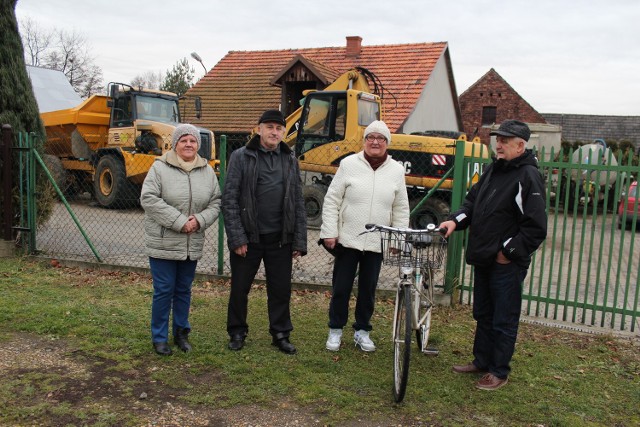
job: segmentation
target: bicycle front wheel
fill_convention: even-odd
[[[394,385],[393,394],[396,402],[401,402],[404,397],[408,380],[412,331],[411,290],[409,286],[401,286],[398,290],[396,301],[397,306],[395,322],[395,328],[393,336],[394,346]]]

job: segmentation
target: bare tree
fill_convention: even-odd
[[[153,71],[148,71],[144,73],[133,78],[130,82],[131,86],[137,87],[141,87],[149,89],[159,89],[164,80],[164,74],[160,71],[155,72]]]
[[[39,66],[44,53],[50,48],[53,37],[53,31],[43,29],[37,25],[35,21],[30,18],[26,18],[20,21],[21,35],[24,48],[25,59],[28,65]]]
[[[101,68],[94,64],[94,59],[89,53],[90,47],[84,35],[79,33],[74,30],[70,32],[62,29],[55,28],[51,30],[43,29],[34,21],[28,18],[20,23],[21,29],[21,35],[25,49],[25,60],[29,65],[40,66],[61,71],[63,72],[76,92],[84,98],[103,90],[102,73]]]

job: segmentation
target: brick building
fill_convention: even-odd
[[[487,146],[490,142],[490,127],[507,119],[515,119],[530,123],[547,123],[542,115],[538,112],[511,87],[492,67],[487,73],[460,95],[459,99],[464,131],[469,137],[478,136]]]

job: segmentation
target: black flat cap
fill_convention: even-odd
[[[262,115],[259,120],[259,124],[264,123],[271,122],[280,124],[286,126],[285,118],[282,112],[278,110],[266,110]]]
[[[530,137],[531,132],[527,124],[523,122],[515,120],[506,120],[500,125],[498,130],[492,131],[491,130],[490,135],[496,135],[508,137],[518,137],[528,141]]]

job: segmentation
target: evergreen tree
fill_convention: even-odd
[[[195,74],[195,69],[189,66],[189,61],[185,58],[184,58],[175,64],[172,70],[167,71],[164,81],[159,90],[162,90],[176,93],[179,97],[186,93],[189,88],[191,88],[193,79]]]
[[[30,80],[27,74],[22,45],[15,13],[16,0],[0,0],[0,124],[10,124],[15,134],[19,132],[33,132],[38,143],[37,151],[42,152],[42,145],[45,135],[44,128],[40,119],[38,108]],[[50,214],[52,206],[51,188],[41,168],[37,166],[37,218],[40,223],[44,222]],[[13,177],[14,184],[13,197],[17,201],[18,191],[18,156],[14,151],[12,161],[14,166]],[[14,202],[14,218],[25,216],[25,212],[19,212],[19,204]],[[0,210],[4,209],[4,199]],[[8,165],[0,164],[1,169]]]

